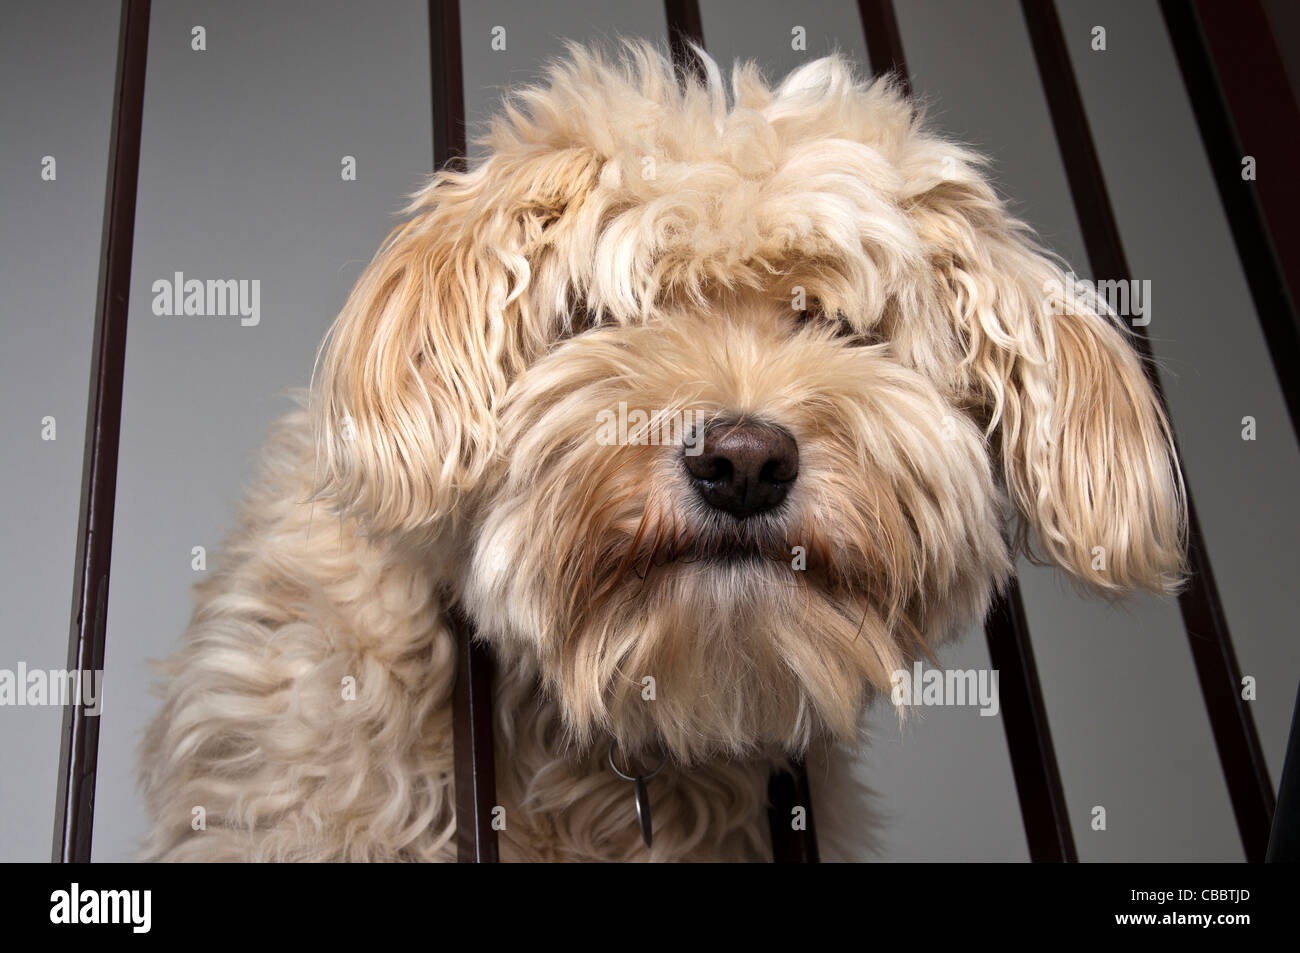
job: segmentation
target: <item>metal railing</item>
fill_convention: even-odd
[[[103,669],[131,264],[150,6],[149,0],[123,0],[85,455],[68,668]],[[1284,278],[1287,262],[1279,261],[1265,221],[1286,216],[1286,194],[1262,204],[1229,181],[1236,169],[1231,76],[1226,93],[1219,82],[1194,5],[1162,0],[1162,8],[1205,142],[1291,416],[1296,421],[1300,346],[1294,305]],[[1247,860],[1264,861],[1275,814],[1274,795],[1250,711],[1240,696],[1241,672],[1189,493],[1191,583],[1178,600]],[[999,670],[1004,722],[1031,860],[1073,862],[1077,856],[1019,587],[1013,580],[995,605],[985,628],[993,666]],[[1130,272],[1053,0],[1022,0],[1022,7],[1093,273],[1116,280]],[[448,617],[459,651],[454,707],[458,858],[472,863],[498,860],[497,835],[490,822],[495,801],[491,653],[474,639],[471,621],[453,607]],[[90,861],[99,723],[77,705],[66,709],[62,735],[53,860],[66,862]],[[465,123],[458,1],[429,0],[434,166],[456,160],[465,154]],[[768,788],[773,851],[776,861],[814,862],[818,859],[807,770],[797,763],[790,774],[774,775]],[[907,84],[905,53],[891,0],[858,0],[870,60],[881,71],[893,71]],[[679,66],[691,65],[688,41],[705,46],[696,0],[665,0],[670,47]],[[1294,726],[1282,806],[1289,807],[1267,859],[1296,858],[1294,803],[1300,795]],[[1145,335],[1134,330],[1151,382],[1164,400]],[[794,805],[808,810],[807,829],[795,832],[789,822]]]

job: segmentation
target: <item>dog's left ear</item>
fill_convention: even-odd
[[[1006,489],[1022,517],[1021,544],[1032,528],[1046,556],[1085,584],[1110,593],[1139,587],[1161,593],[1175,591],[1185,575],[1186,502],[1169,423],[1128,339],[1132,334],[1086,284],[1082,290],[1035,242],[1028,228],[1013,219],[965,152],[937,153],[945,171],[939,182],[911,199],[911,212],[931,262],[944,335],[955,334],[965,358],[960,369],[974,399],[986,409],[1001,452]]]
[[[567,210],[593,187],[600,168],[589,150],[533,147],[513,153],[497,151],[469,172],[440,171],[406,211],[415,217],[392,232],[364,273],[320,348],[312,395],[317,457],[316,494],[343,514],[357,518],[369,534],[419,530],[448,514],[482,475],[496,449],[498,404],[511,380],[548,344],[548,316],[535,313],[531,292],[552,251]]]

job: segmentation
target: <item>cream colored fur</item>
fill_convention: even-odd
[[[767,855],[766,780],[773,767],[811,747],[855,742],[861,711],[898,670],[981,618],[1012,566],[1007,520],[1081,584],[1102,593],[1174,590],[1182,575],[1186,509],[1167,424],[1120,323],[1095,299],[1053,300],[1063,270],[1005,210],[972,154],[936,135],[888,82],[862,83],[835,57],[812,62],[770,89],[751,66],[737,68],[729,92],[706,57],[706,83],[682,79],[655,49],[630,44],[616,62],[575,47],[542,86],[519,92],[492,127],[483,161],[435,175],[363,275],[323,347],[308,407],[279,426],[220,568],[203,586],[184,648],[169,664],[164,706],[144,744],[143,784],[155,822],[144,852],[149,859],[452,860],[454,825],[450,699],[455,653],[442,613],[458,599],[497,656],[497,773],[507,859],[762,859]],[[690,491],[676,447],[600,445],[596,414],[626,406],[776,422],[798,439],[801,472],[782,508],[739,522],[705,509]],[[655,849],[640,846],[629,789],[603,762],[609,739],[645,764],[666,753],[669,767],[653,784]],[[795,546],[807,551],[807,569],[791,568]]]

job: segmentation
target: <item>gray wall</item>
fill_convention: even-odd
[[[63,0],[45,4],[8,4],[0,14],[0,256],[0,447],[4,448],[0,498],[0,669],[63,669],[66,665],[89,375],[119,17],[115,5]],[[4,707],[0,717],[0,861],[44,861],[51,855],[61,711],[57,708]],[[55,418],[54,441],[42,440],[42,419]],[[42,179],[43,157],[53,156],[55,179]]]
[[[151,32],[108,635],[109,697],[103,720],[94,858],[128,859],[145,825],[134,783],[135,746],[155,706],[147,660],[172,652],[190,614],[191,548],[204,545],[213,566],[267,423],[289,406],[285,389],[306,384],[319,338],[430,162],[429,60],[425,2],[277,3],[173,2],[155,5]],[[1155,2],[1061,3],[1065,29],[1134,276],[1153,281],[1153,339],[1243,670],[1260,680],[1254,709],[1275,781],[1278,777],[1300,663],[1286,586],[1298,573],[1295,532],[1300,459]],[[0,141],[1,308],[11,348],[0,353],[3,444],[11,449],[0,556],[0,667],[64,665],[116,24],[114,5],[85,2],[14,8],[0,30],[0,128],[20,131]],[[1022,584],[1080,856],[1086,860],[1238,860],[1243,857],[1175,602],[1142,597],[1116,608],[1077,597],[1054,572],[1022,565]],[[811,763],[815,809],[829,859],[1022,860],[1028,857],[1001,719],[958,708],[926,708],[900,729],[888,705],[869,713],[870,748]],[[1016,1],[899,0],[897,16],[915,87],[942,128],[993,156],[997,181],[1019,211],[1084,276],[1091,276],[1018,5]],[[528,80],[566,37],[607,42],[620,35],[665,39],[662,4],[523,3],[462,3],[466,107],[473,135],[508,85]],[[705,45],[723,63],[756,57],[771,78],[834,47],[868,68],[856,3],[702,0]],[[0,858],[43,859],[50,841],[59,716],[57,709],[0,709],[0,760],[25,766],[0,776]],[[155,317],[150,308],[152,282],[181,270],[188,277],[261,279],[261,324],[243,328],[235,318]],[[873,853],[860,832],[837,825],[824,795],[845,774],[871,785],[884,823]],[[988,650],[978,630],[940,656],[946,667],[988,668]],[[40,182],[39,156],[59,156],[58,183]],[[1109,50],[1093,54],[1087,44],[1092,25],[1106,25]],[[58,442],[39,441],[39,419],[58,415]],[[340,180],[341,156],[357,156],[358,181]],[[1240,440],[1241,416],[1259,421],[1259,440]],[[207,27],[207,52],[190,50],[192,26]],[[791,27],[806,27],[808,51],[790,49]],[[1106,807],[1108,830],[1091,830],[1092,807]],[[491,50],[493,27],[506,28],[506,51]]]
[[[1294,618],[1295,580],[1300,574],[1300,549],[1297,545],[1296,489],[1300,484],[1300,453],[1203,150],[1192,109],[1182,92],[1174,57],[1156,5],[1105,0],[1089,6],[1071,1],[1061,14],[1075,39],[1069,50],[1086,102],[1112,199],[1134,274],[1149,279],[1160,296],[1150,332],[1180,439],[1189,485],[1196,498],[1208,550],[1243,672],[1258,680],[1258,699],[1252,706],[1273,781],[1279,781],[1300,669],[1300,640]],[[1095,22],[1113,22],[1108,52],[1093,55],[1082,38]],[[1259,433],[1253,443],[1241,439],[1242,417],[1255,417]],[[1294,176],[1294,170],[1273,170],[1261,174]]]
[[[545,61],[563,54],[566,39],[616,49],[620,38],[650,38],[657,42],[668,35],[664,6],[657,2],[612,4],[603,0],[566,0],[560,3],[520,3],[515,0],[477,0],[461,3],[461,29],[465,106],[471,155],[480,154],[473,137],[485,131],[485,121],[491,117],[508,87],[525,84],[536,79]],[[505,49],[494,49],[492,39],[497,28],[504,29]]]
[[[415,0],[250,3],[175,2],[155,4],[150,35],[107,643],[111,705],[103,717],[94,842],[95,860],[129,859],[146,822],[135,784],[135,758],[141,730],[156,708],[148,662],[173,652],[191,611],[192,548],[205,546],[212,569],[268,423],[291,407],[286,390],[307,385],[317,344],[360,273],[431,165],[429,54],[426,4]],[[152,283],[179,271],[190,277],[261,279],[261,323],[246,327],[236,318],[154,316]],[[206,26],[207,51],[191,51],[191,28]],[[342,156],[357,158],[357,181],[342,181]]]
[[[1019,566],[1026,608],[1079,855],[1086,860],[1182,859],[1242,859],[1241,849],[1175,601],[1136,596],[1119,608],[1079,597],[1055,572],[1022,562]],[[995,176],[1021,216],[1038,229],[1046,243],[1072,263],[1079,276],[1091,275],[1019,4],[1009,0],[970,5],[921,0],[899,6],[900,29],[915,87],[944,129],[996,158]],[[1107,831],[1093,831],[1090,821],[1095,806],[1106,810]]]

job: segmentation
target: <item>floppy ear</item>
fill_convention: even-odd
[[[317,497],[331,501],[340,512],[358,518],[369,533],[419,530],[446,515],[481,476],[496,449],[496,408],[509,382],[545,347],[547,315],[535,315],[528,292],[565,210],[593,185],[598,171],[589,151],[536,148],[517,156],[493,155],[471,172],[440,171],[405,211],[415,217],[393,231],[363,274],[322,345],[313,385],[313,414],[317,453]]]
[[[1186,501],[1169,423],[1129,341],[1131,333],[1090,289],[1074,290],[1060,266],[1036,245],[1027,227],[1011,218],[966,154],[955,148],[945,161],[945,180],[912,200],[918,230],[930,251],[943,311],[965,354],[963,370],[974,397],[990,413],[989,430],[996,431],[1008,493],[1023,518],[1019,541],[1032,558],[1027,530],[1033,529],[1045,556],[1083,582],[1103,592],[1142,588],[1158,592],[1176,591],[1185,573]]]

